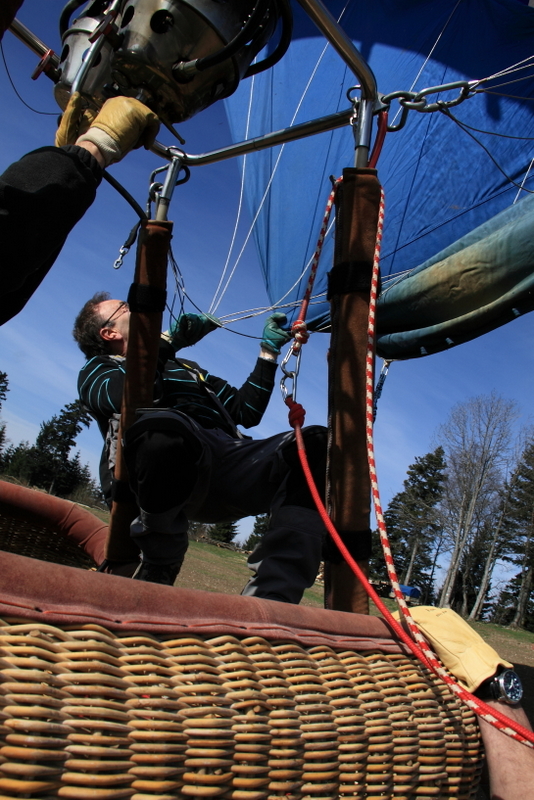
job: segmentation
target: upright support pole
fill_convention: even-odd
[[[329,360],[329,410],[330,424],[328,505],[332,521],[352,555],[367,575],[371,552],[370,511],[370,485],[366,449],[366,418],[365,385],[368,309],[380,200],[380,186],[374,168],[350,168],[345,170],[336,202],[336,242],[333,268],[329,275],[328,297],[331,304],[331,344]],[[325,603],[328,608],[369,614],[369,603],[367,594],[348,566],[342,559],[336,546],[331,544],[325,565]]]
[[[134,420],[137,409],[151,407],[153,403],[153,389],[158,357],[163,312],[165,307],[167,261],[172,231],[172,222],[165,220],[149,220],[142,222],[138,244],[134,282],[131,287],[128,298],[131,313],[126,358],[126,369],[115,471],[115,494],[112,507],[109,537],[106,550],[106,558],[110,561],[134,561],[140,555],[129,535],[130,524],[137,515],[138,509],[128,489],[128,477],[122,454],[122,436]]]

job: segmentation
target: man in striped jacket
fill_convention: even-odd
[[[299,603],[305,588],[313,584],[320,563],[324,530],[300,467],[292,430],[260,441],[243,436],[237,425],[248,429],[260,423],[272,393],[280,348],[291,336],[279,326],[285,322],[285,314],[273,314],[266,322],[255,368],[239,390],[175,352],[195,343],[220,324],[208,315],[182,314],[168,336],[162,336],[154,392],[154,409],[142,414],[125,434],[124,453],[132,489],[141,512],[130,528],[142,556],[134,578],[173,585],[187,549],[188,519],[210,523],[233,520],[270,512],[270,527],[248,561],[254,575],[242,593],[285,602]],[[130,314],[128,304],[101,292],[87,302],[75,321],[74,336],[88,360],[80,372],[78,386],[81,400],[95,418],[106,441],[100,475],[105,495],[110,499],[112,490],[113,445],[121,405]],[[304,428],[310,465],[320,491],[324,492],[326,464],[326,431],[321,425]]]

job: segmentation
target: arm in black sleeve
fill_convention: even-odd
[[[102,168],[88,151],[73,144],[62,148],[46,147],[29,153],[9,167],[0,177],[0,239],[1,243],[0,282],[2,299],[0,303],[0,324],[4,323],[21,310],[41,282],[56,259],[69,233],[93,202],[102,177]]]
[[[78,383],[78,390],[80,399],[97,421],[101,429],[105,430],[107,422],[113,415],[121,412],[126,365],[126,359],[107,355],[109,356],[95,356],[87,361],[79,374]],[[154,386],[154,395],[155,401],[162,395],[162,374],[165,362],[169,352],[167,343],[161,340],[158,364]]]
[[[121,409],[125,372],[125,360],[107,356],[95,356],[87,361],[79,374],[78,383],[79,398],[101,425],[111,418],[113,414],[120,413]]]
[[[223,380],[214,376],[207,374],[206,379],[221,401],[235,423],[248,429],[259,424],[268,405],[274,386],[274,381],[277,365],[275,361],[258,358],[254,369],[244,384],[238,389],[231,386]]]

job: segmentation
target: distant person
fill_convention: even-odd
[[[142,145],[149,146],[157,134],[159,123],[154,113],[134,98],[119,97],[108,100],[98,114],[85,109],[83,99],[75,93],[66,109],[56,136],[56,147],[48,146],[29,153],[13,164],[0,177],[0,239],[2,247],[0,267],[0,324],[4,324],[21,310],[43,280],[57,258],[69,233],[93,202],[102,177],[102,170],[110,164],[119,161],[131,150]]]
[[[267,319],[255,368],[241,388],[236,389],[175,351],[198,341],[217,326],[217,321],[204,315],[183,314],[162,342],[154,390],[154,410],[144,414],[125,432],[124,453],[131,487],[141,511],[130,531],[142,554],[135,579],[173,585],[188,546],[188,519],[212,524],[270,512],[270,527],[248,560],[254,574],[242,594],[298,604],[305,589],[313,584],[320,564],[325,530],[311,497],[298,458],[293,430],[258,441],[242,435],[237,426],[252,427],[260,423],[271,396],[280,348],[291,336],[279,326],[287,319],[280,312]],[[75,321],[74,336],[88,360],[80,373],[78,384],[81,401],[97,421],[103,435],[112,441],[116,435],[116,423],[121,407],[130,312],[127,304],[101,292],[87,302]],[[324,495],[326,464],[326,430],[319,425],[303,429],[312,470],[320,492]],[[104,453],[103,485],[109,497],[108,462]]]

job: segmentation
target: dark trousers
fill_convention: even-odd
[[[132,487],[140,509],[140,515],[132,525],[132,531],[146,560],[155,563],[182,562],[187,546],[188,519],[209,523],[235,520],[264,513],[270,513],[270,527],[247,561],[254,574],[242,593],[298,604],[305,588],[313,584],[319,567],[325,529],[316,511],[299,463],[293,431],[260,440],[233,438],[220,429],[205,429],[181,412],[170,410],[155,410],[140,417],[126,433],[124,453]],[[303,429],[311,468],[320,493],[324,494],[326,463],[326,430],[319,425]]]

